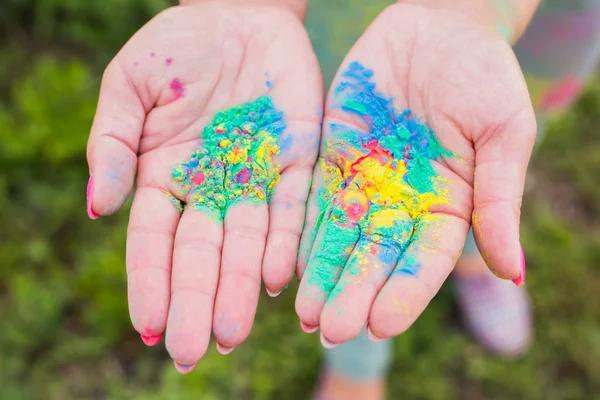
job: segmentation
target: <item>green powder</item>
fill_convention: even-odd
[[[187,194],[186,198],[187,206],[203,211],[217,220],[223,220],[227,209],[232,205],[242,201],[257,203],[265,201],[270,202],[275,186],[279,180],[279,166],[277,159],[279,152],[278,140],[286,127],[282,112],[275,109],[270,96],[262,96],[253,101],[218,112],[210,124],[205,127],[201,136],[203,140],[202,146],[193,152],[189,161],[174,168],[172,176],[175,181],[182,185]]]
[[[309,262],[308,282],[319,286],[330,301],[340,293],[348,282],[355,282],[374,269],[384,268],[388,274],[392,272],[412,239],[419,236],[420,220],[433,206],[447,202],[447,190],[440,184],[441,180],[432,165],[432,161],[452,154],[441,147],[432,130],[414,117],[409,109],[399,113],[393,109],[392,100],[375,91],[375,85],[371,80],[374,72],[355,62],[350,64],[349,68],[343,75],[345,79],[334,90],[337,106],[347,113],[361,118],[369,129],[362,131],[340,124],[330,124],[331,134],[323,147],[320,166],[324,182],[318,194],[319,214],[315,229],[317,234]],[[399,273],[417,274],[419,264],[411,260]],[[349,273],[346,279],[339,280],[340,274]]]

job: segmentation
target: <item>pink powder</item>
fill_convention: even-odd
[[[251,171],[249,169],[245,168],[246,169],[243,169],[237,173],[235,178],[237,183],[242,184],[243,184],[247,183],[250,179],[251,175]]]
[[[192,182],[197,185],[201,185],[205,180],[205,176],[203,172],[202,171],[198,171],[194,176],[193,175]]]
[[[175,78],[171,81],[170,86],[170,88],[173,93],[175,97],[174,100],[176,100],[184,96],[184,86],[182,82],[177,78]]]

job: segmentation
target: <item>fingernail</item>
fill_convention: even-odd
[[[367,325],[367,330],[366,328],[368,338],[373,342],[377,343],[386,340],[385,338],[381,338],[376,336],[372,331],[370,328],[371,327]]]
[[[95,213],[92,209],[93,184],[94,180],[93,181],[93,176],[90,176],[87,187],[87,195],[86,193],[87,200],[87,213],[89,218],[93,220],[94,220],[100,217],[100,215]]]
[[[149,346],[153,346],[159,343],[161,343],[160,342],[162,338],[162,334],[157,336],[152,336],[140,335],[141,338],[145,345]]]
[[[521,256],[520,260],[521,264],[520,275],[518,278],[512,280],[512,282],[518,286],[522,286],[525,284],[526,266],[526,262],[524,252],[522,246],[520,245]]]
[[[311,334],[317,331],[319,327],[318,325],[316,326],[312,326],[307,324],[302,321],[300,321],[300,325],[302,330],[306,333]]]
[[[327,340],[321,332],[320,339],[321,343],[324,348],[329,349],[333,349],[339,346],[341,344],[330,342],[328,339]]]
[[[221,344],[217,342],[216,347],[218,352],[223,355],[227,355],[231,353],[237,347],[232,347],[221,345]]]
[[[191,365],[179,364],[178,362],[174,361],[174,365],[176,370],[182,374],[186,374],[190,372],[196,365],[196,363],[190,364]]]
[[[278,291],[279,292],[274,292],[270,291],[266,286],[265,289],[268,295],[273,298],[279,296],[282,292],[282,290]]]

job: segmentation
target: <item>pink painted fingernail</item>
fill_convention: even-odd
[[[218,352],[223,355],[227,355],[234,351],[236,347],[232,347],[221,345],[221,344],[217,342],[216,347]]]
[[[317,331],[319,327],[318,325],[316,326],[312,326],[307,324],[302,321],[300,321],[300,325],[302,330],[306,333],[311,334]]]
[[[385,338],[381,338],[375,335],[370,328],[371,327],[367,325],[367,330],[366,328],[368,338],[373,342],[377,343],[386,340]]]
[[[140,335],[141,338],[145,345],[149,346],[153,346],[159,343],[161,343],[160,342],[162,338],[162,334],[157,336],[152,336]]]
[[[93,220],[94,220],[100,217],[100,215],[95,213],[92,209],[93,184],[94,180],[93,181],[93,176],[90,176],[87,187],[87,195],[86,193],[87,200],[87,213],[89,218]]]
[[[320,339],[321,343],[324,348],[329,349],[333,349],[339,346],[341,344],[330,342],[328,339],[327,340],[321,332]]]
[[[279,292],[274,292],[270,291],[266,286],[265,289],[268,295],[273,298],[279,296],[282,292],[282,290],[278,291]]]
[[[520,260],[521,262],[520,276],[517,278],[512,280],[512,282],[518,286],[522,286],[525,284],[526,266],[526,262],[524,252],[522,247],[520,244],[521,258]]]
[[[186,374],[190,372],[196,365],[196,363],[191,364],[189,365],[181,364],[175,361],[174,360],[174,365],[176,370],[182,374]]]

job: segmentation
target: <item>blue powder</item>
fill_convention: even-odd
[[[410,110],[396,111],[393,106],[393,97],[386,97],[376,89],[375,83],[371,81],[374,72],[353,61],[342,75],[342,80],[334,90],[334,106],[349,114],[359,117],[363,124],[363,130],[341,124],[330,123],[332,138],[326,143],[325,152],[321,156],[324,165],[336,164],[336,157],[344,158],[346,148],[352,147],[365,156],[370,153],[370,146],[375,146],[389,152],[397,162],[405,162],[406,170],[401,179],[416,192],[438,194],[435,187],[437,174],[430,161],[453,154],[441,147],[432,130],[414,116]],[[358,238],[369,236],[370,240],[378,244],[380,250],[377,255],[385,266],[395,267],[397,262],[402,256],[410,240],[397,241],[399,237],[416,234],[412,224],[418,222],[420,216],[413,216],[414,220],[406,223],[398,221],[392,229],[371,230],[365,216],[357,223],[348,220],[345,209],[336,202],[337,195],[343,191],[352,177],[349,171],[340,171],[340,180],[333,172],[331,181],[326,180],[319,193],[319,206],[320,212],[316,225],[325,224],[319,235],[309,264],[312,271],[308,278],[309,282],[320,286],[330,301],[343,290],[344,282],[338,282],[339,270],[348,268],[348,256]],[[416,276],[421,264],[407,259],[403,265],[399,266],[398,273]],[[358,254],[369,255],[369,240],[359,240]],[[368,213],[372,216],[381,206],[371,202]],[[386,204],[385,208],[394,207]]]
[[[396,273],[403,275],[407,275],[416,277],[418,272],[419,271],[421,267],[421,263],[420,263],[413,259],[407,259],[402,267],[396,269]]]
[[[379,258],[384,265],[391,265],[392,269],[400,256],[401,251],[399,246],[393,244],[389,245],[380,243],[381,249],[379,256]]]
[[[292,147],[294,140],[293,136],[288,132],[287,132],[280,136],[278,145],[282,153],[285,152]]]
[[[270,79],[270,75],[267,71],[265,74],[266,79],[267,77],[266,84],[266,85],[268,89],[272,89],[273,85],[272,81]]]
[[[342,110],[360,117],[368,125],[368,132],[360,132],[338,124],[331,124],[330,127],[336,135],[348,140],[357,147],[367,139],[377,139],[385,149],[397,149],[408,146],[405,181],[416,190],[421,193],[435,193],[433,177],[437,175],[430,161],[444,156],[451,156],[452,153],[444,149],[437,140],[433,131],[427,126],[415,118],[409,109],[399,113],[393,108],[393,97],[387,98],[375,90],[376,84],[370,81],[373,75],[373,71],[366,68],[357,62],[352,62],[343,77],[350,79],[342,82],[333,90]]]

